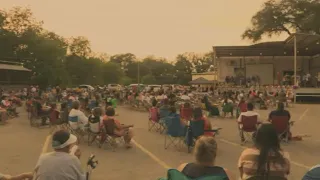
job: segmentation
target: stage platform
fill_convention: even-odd
[[[296,102],[320,102],[320,88],[300,88],[296,90],[295,93],[296,98]]]

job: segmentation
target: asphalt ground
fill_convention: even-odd
[[[126,149],[120,145],[113,153],[110,147],[106,146],[100,149],[95,144],[88,146],[86,142],[81,142],[80,146],[82,153],[81,161],[85,164],[90,154],[95,154],[99,162],[98,167],[92,172],[92,180],[116,179],[121,180],[130,179],[135,180],[150,180],[165,176],[167,168],[175,168],[182,163],[193,161],[193,155],[187,153],[187,149],[183,148],[179,150],[172,148],[164,150],[164,135],[154,132],[148,131],[148,114],[145,112],[135,111],[128,107],[119,107],[116,112],[120,115],[117,117],[122,123],[129,124],[134,124],[134,137],[132,149]],[[15,174],[27,171],[32,171],[41,153],[51,151],[50,142],[49,128],[38,128],[30,127],[26,112],[20,107],[20,117],[9,120],[9,123],[0,127],[0,138],[3,143],[0,147],[0,156],[1,160],[0,169],[1,173]],[[310,167],[319,163],[320,151],[320,134],[318,133],[319,125],[318,118],[320,114],[319,109],[319,105],[301,105],[297,104],[289,110],[295,124],[292,129],[293,135],[310,135],[301,141],[294,141],[287,144],[283,143],[282,148],[289,152],[291,160],[291,173],[289,177],[290,180],[300,180],[301,178]],[[238,159],[245,146],[240,146],[240,140],[237,129],[236,119],[226,118],[210,118],[211,122],[216,126],[223,128],[217,137],[218,145],[218,152],[216,164],[229,169],[233,174],[237,178],[239,174],[237,166]],[[262,120],[266,120],[270,110],[259,110]],[[252,146],[249,142],[246,146]]]

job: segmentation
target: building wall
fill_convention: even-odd
[[[234,68],[244,68],[246,64],[273,64],[274,66],[273,75],[274,73],[274,79],[276,82],[277,76],[277,72],[279,72],[281,76],[284,70],[285,71],[293,71],[294,69],[294,58],[292,57],[266,57],[260,56],[262,57],[245,57],[243,58],[239,57],[219,58],[217,63],[218,65],[218,77],[219,81],[224,81],[226,76],[235,76],[234,72]],[[301,71],[306,73],[309,72],[314,76],[319,72],[320,72],[320,59],[319,57],[315,58],[307,57],[298,57],[297,60],[297,71]],[[310,72],[309,70],[310,67]]]

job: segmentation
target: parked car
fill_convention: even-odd
[[[161,89],[161,85],[148,85],[146,88],[147,91],[153,90],[155,92],[159,91]]]
[[[108,84],[107,88],[110,90],[121,90],[122,88],[122,86],[118,84]]]
[[[129,87],[129,89],[134,90],[138,88],[138,85],[140,90],[141,90],[145,89],[145,85],[143,84],[130,84]]]
[[[85,89],[89,91],[94,91],[95,88],[90,85],[81,85],[77,88],[84,89]]]

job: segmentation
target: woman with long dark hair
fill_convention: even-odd
[[[255,144],[254,148],[248,148],[243,151],[239,159],[238,165],[240,172],[240,177],[244,180],[256,177],[261,180],[286,179],[290,172],[290,165],[289,154],[281,150],[279,139],[276,131],[272,124],[263,124],[257,132],[256,137]]]

